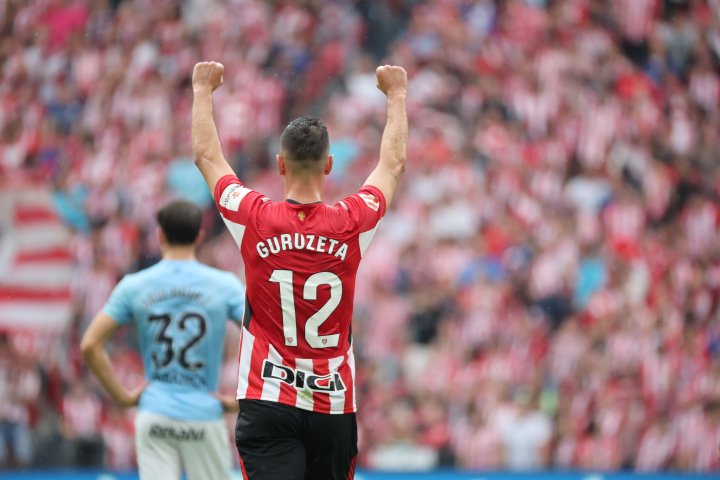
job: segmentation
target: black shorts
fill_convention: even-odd
[[[239,400],[239,411],[236,425],[235,438],[245,478],[249,480],[345,480],[354,478],[355,459],[357,454],[357,427],[355,414],[327,414],[312,412],[273,402],[253,400]]]

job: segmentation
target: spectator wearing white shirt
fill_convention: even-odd
[[[537,407],[537,395],[526,388],[519,388],[513,394],[513,404],[506,414],[497,419],[504,444],[505,458],[505,468],[516,471],[523,471],[542,470],[548,466],[550,455],[550,445],[552,434],[552,426],[549,417]]]

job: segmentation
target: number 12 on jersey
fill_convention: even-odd
[[[340,337],[339,333],[328,335],[319,335],[320,326],[324,323],[338,306],[342,296],[342,282],[338,276],[330,272],[320,272],[312,275],[306,280],[303,289],[303,299],[312,301],[317,300],[317,290],[322,285],[328,285],[330,289],[330,296],[327,302],[308,319],[305,324],[305,339],[312,348],[326,348],[337,347]],[[274,270],[269,279],[271,282],[278,283],[280,287],[280,298],[281,302],[284,338],[286,346],[297,346],[297,324],[293,283],[294,272],[289,270]]]

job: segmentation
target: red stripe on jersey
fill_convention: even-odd
[[[238,367],[240,364],[241,357],[242,351],[242,345],[243,337],[245,329],[241,322],[239,323],[240,331],[239,346],[237,355],[237,359]]]
[[[330,413],[331,407],[329,394],[327,393],[315,391],[313,392],[314,406],[314,411],[321,413]],[[329,365],[329,361],[326,359],[316,359],[313,364],[315,374],[321,377],[330,374]]]
[[[295,387],[288,384],[284,382],[280,382],[280,393],[278,401],[281,403],[288,405],[295,405],[297,397],[297,390]],[[293,369],[297,368],[294,359],[283,359],[283,365],[287,366]]]
[[[246,394],[246,398],[259,399],[262,394],[264,381],[262,377],[264,359],[265,361],[268,357],[269,349],[269,345],[266,341],[262,341],[261,337],[257,336],[253,348],[251,359],[250,371],[248,377],[248,388]]]

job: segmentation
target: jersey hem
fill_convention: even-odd
[[[206,422],[217,421],[223,418],[222,410],[217,416],[180,416],[169,414],[161,409],[157,409],[149,408],[145,406],[138,406],[136,411],[140,412],[149,413],[165,417],[172,420],[181,421]]]
[[[284,405],[296,408],[305,411],[329,415],[340,415],[352,413],[357,413],[357,409],[355,405],[349,408],[344,408],[343,411],[329,412],[323,411],[319,411],[312,408],[308,408],[307,406],[299,406],[294,403],[279,401],[281,400],[273,400],[263,399],[258,396],[249,396],[237,396],[235,400],[251,400],[266,401],[270,402]]]

